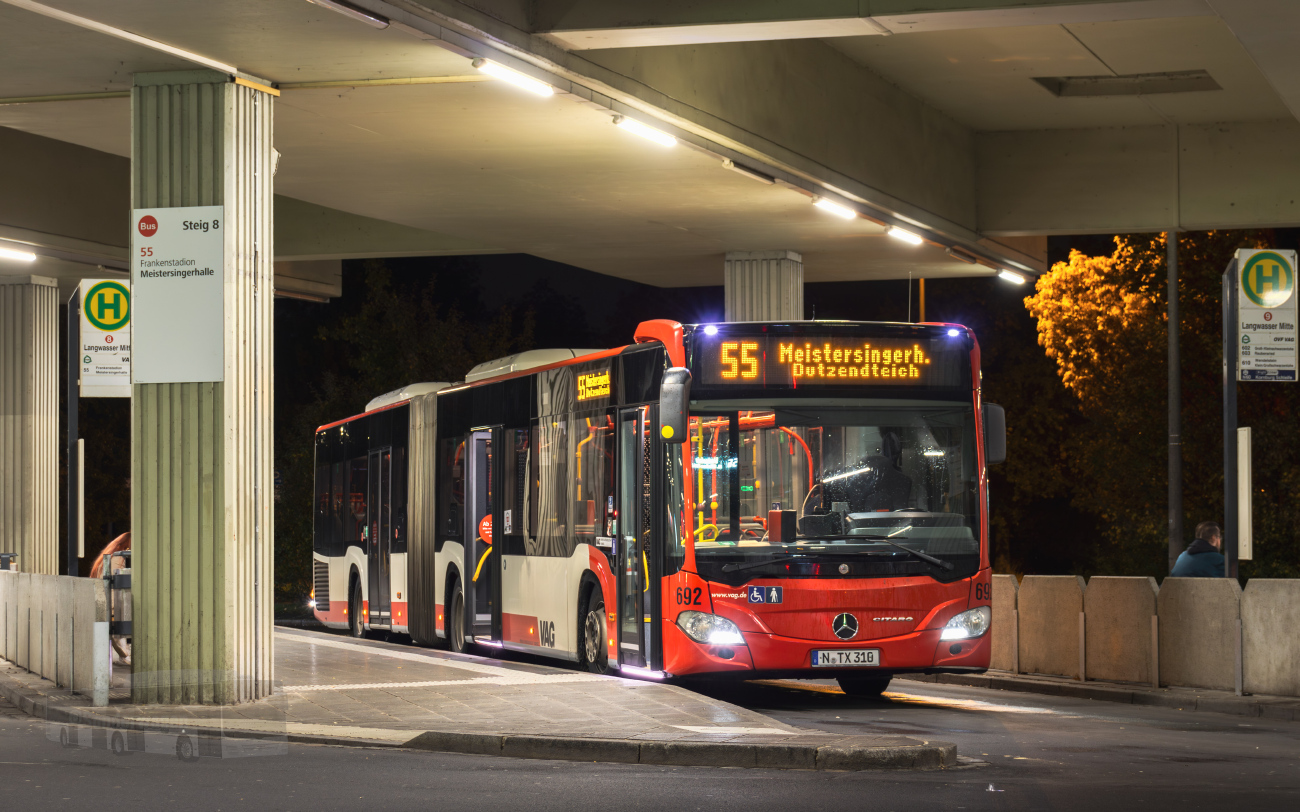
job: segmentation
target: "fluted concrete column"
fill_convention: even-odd
[[[132,514],[134,582],[133,697],[137,703],[232,703],[260,698],[271,693],[273,540],[272,509],[272,147],[273,97],[269,91],[212,71],[136,74],[132,97],[132,193],[134,209],[224,205],[222,373],[195,373],[196,382],[133,383]],[[134,336],[133,358],[138,373],[151,349],[143,329]],[[134,322],[142,326],[148,317],[147,303],[137,296]],[[133,256],[141,238],[133,227]]]
[[[58,439],[59,301],[57,283],[41,276],[0,276],[0,552],[18,554],[17,566],[21,571],[48,574],[58,573]]]
[[[803,320],[803,268],[801,255],[793,251],[728,252],[725,257],[725,321],[760,321]]]

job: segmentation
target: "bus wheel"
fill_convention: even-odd
[[[870,698],[879,697],[889,686],[892,677],[886,676],[854,676],[850,677],[840,677],[836,679],[843,692],[848,696]]]
[[[458,579],[454,584],[451,599],[448,604],[446,632],[449,650],[456,653],[463,653],[465,649],[465,604],[463,590]]]
[[[594,586],[591,591],[583,617],[580,653],[583,663],[588,671],[599,674],[608,674],[611,670],[608,661],[606,642],[606,622],[603,592],[599,586]]]
[[[186,735],[182,735],[177,738],[175,747],[176,757],[183,762],[195,762],[199,760],[196,744],[193,738]]]
[[[349,633],[354,638],[362,638],[365,633],[362,615],[362,605],[360,585],[357,581],[353,580],[349,594]]]

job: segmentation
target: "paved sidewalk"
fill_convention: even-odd
[[[10,667],[0,673],[0,691],[25,710],[61,722],[164,730],[189,729],[220,730],[225,735],[283,736],[297,742],[393,746],[526,757],[642,763],[820,769],[938,769],[957,766],[955,745],[896,736],[849,736],[793,727],[752,711],[672,685],[596,675],[569,669],[483,658],[302,630],[275,630],[277,692],[269,700],[235,706],[135,706],[118,693],[108,708],[90,709],[85,700],[53,689],[50,683]]]
[[[1091,681],[1084,682],[1062,677],[1015,674],[999,671],[990,671],[982,675],[943,674],[939,675],[905,675],[898,679],[1015,691],[1131,704],[1167,707],[1183,710],[1205,711],[1300,722],[1300,698],[1258,695],[1238,696],[1229,691],[1175,687],[1154,688],[1148,685]]]

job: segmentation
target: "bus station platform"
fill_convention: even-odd
[[[843,770],[886,769],[942,769],[960,766],[954,744],[895,736],[848,736],[792,726],[677,685],[596,675],[573,669],[463,655],[393,643],[354,639],[317,631],[277,628],[275,642],[277,689],[269,700],[224,707],[131,704],[123,682],[116,681],[108,708],[91,708],[87,699],[55,688],[51,683],[0,660],[0,693],[20,708],[52,723],[139,730],[195,730],[224,737],[280,738],[301,744],[394,747],[515,757],[649,764]]]

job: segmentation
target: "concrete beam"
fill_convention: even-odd
[[[980,133],[975,137],[978,169],[978,228],[993,235],[1162,231],[1173,225],[1186,229],[1292,227],[1300,222],[1300,122],[1287,120],[1194,125],[1017,132]]]
[[[0,241],[37,252],[40,258],[23,272],[58,279],[64,298],[80,277],[126,274],[130,241],[130,159],[9,128],[0,128],[0,213]],[[357,215],[278,195],[275,199],[276,286],[279,291],[327,298],[341,295],[338,259],[356,258],[494,253],[500,249],[456,237]]]
[[[1204,0],[977,0],[773,0],[769,2],[693,2],[689,0],[622,0],[537,0],[531,20],[532,30],[567,50],[648,47],[733,42],[882,35],[898,33],[1038,25],[1055,25],[1122,20],[1211,15],[1215,13]]]
[[[1300,119],[1300,52],[1295,47],[1296,38],[1300,33],[1300,4],[1286,0],[1233,0],[1215,3],[1215,9],[1228,26],[1293,115]]]
[[[457,255],[487,253],[501,253],[502,249],[475,241],[354,214],[278,195],[275,199],[276,228],[275,241],[277,262],[409,256]]]

